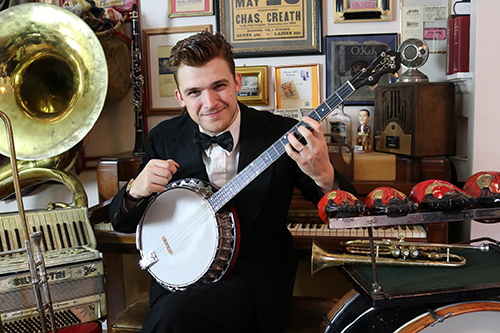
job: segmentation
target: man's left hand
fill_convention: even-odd
[[[321,124],[310,117],[304,116],[301,120],[311,127],[311,131],[304,126],[299,126],[298,131],[306,142],[306,145],[300,142],[292,132],[288,137],[289,142],[285,147],[287,153],[298,165],[303,172],[312,178],[319,187],[326,193],[333,190],[334,178],[334,169],[329,158],[328,149]]]

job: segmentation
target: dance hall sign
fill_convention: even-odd
[[[319,38],[318,33],[319,17],[319,0],[221,0],[219,23],[222,32],[233,46],[236,57],[240,51],[248,54],[246,55],[261,53],[279,55],[280,52],[299,51],[294,53],[304,53],[319,52]]]

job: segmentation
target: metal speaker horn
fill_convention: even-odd
[[[107,65],[104,52],[95,34],[83,20],[69,11],[58,6],[41,3],[28,3],[15,6],[0,12],[0,88],[0,109],[11,119],[16,145],[15,149],[19,160],[36,160],[48,158],[64,153],[79,143],[89,132],[98,118],[103,107],[108,84]],[[9,156],[8,141],[4,133],[0,133],[0,153]]]
[[[404,66],[408,68],[408,70],[398,77],[397,82],[428,82],[429,80],[425,74],[418,70],[419,67],[423,66],[426,62],[428,58],[429,50],[427,43],[423,40],[416,38],[410,38],[406,40],[399,46],[398,51],[401,55],[401,61]]]

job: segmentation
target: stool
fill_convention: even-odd
[[[294,296],[292,300],[292,305],[291,309],[292,313],[290,323],[283,333],[311,333],[320,332],[320,326],[323,321],[322,316],[327,314],[337,302],[337,300],[321,297],[312,297]],[[136,333],[140,331],[147,312],[149,308],[149,292],[144,292],[129,306],[117,318],[111,325],[111,333]]]
[[[131,304],[117,317],[115,321],[111,324],[110,333],[135,333],[139,332],[141,328],[147,313],[149,309],[149,290],[139,295],[135,301]]]

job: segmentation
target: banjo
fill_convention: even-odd
[[[299,139],[303,138],[298,131],[299,126],[311,127],[300,121],[271,146],[220,189],[207,182],[197,179],[184,179],[169,183],[162,192],[155,195],[148,205],[137,227],[136,244],[141,256],[139,264],[142,269],[147,271],[164,287],[172,292],[184,290],[189,287],[218,281],[230,271],[238,254],[239,244],[239,226],[236,213],[233,208],[226,208],[229,201],[284,153],[288,135],[292,132]],[[400,66],[400,54],[391,50],[383,52],[366,68],[361,69],[353,78],[345,83],[313,111],[308,116],[318,121],[322,120],[360,87],[366,85],[375,85],[381,76],[387,73],[396,74]]]

